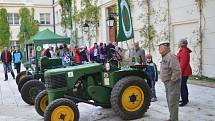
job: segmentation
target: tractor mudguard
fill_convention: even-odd
[[[110,102],[110,100],[111,88],[100,86],[89,86],[88,89],[88,93],[92,99],[99,103],[105,104],[109,104]]]
[[[116,83],[122,78],[128,76],[135,76],[140,77],[147,80],[148,78],[148,77],[145,71],[144,70],[132,69],[127,69],[125,70],[121,70],[112,72],[109,77],[110,78],[110,82],[108,83],[110,83],[109,87],[113,88]]]

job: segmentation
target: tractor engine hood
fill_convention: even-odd
[[[75,66],[70,66],[66,68],[60,68],[47,70],[45,73],[45,77],[48,76],[52,76],[60,74],[69,74],[70,71],[70,74],[73,72],[73,74],[78,74],[78,73],[82,74],[82,73],[86,74],[98,72],[99,71],[100,73],[103,69],[104,68],[102,64],[94,63],[90,63],[92,64],[87,64]],[[68,75],[68,76],[72,76],[73,75]]]
[[[94,63],[90,63],[92,64],[87,64],[75,66],[73,66],[65,68],[51,69],[45,72],[45,84],[48,89],[53,89],[69,87],[73,87],[78,79],[83,76],[91,74],[98,74],[102,72],[104,68],[102,64]]]

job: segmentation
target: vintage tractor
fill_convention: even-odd
[[[43,45],[48,44],[56,45],[59,44],[70,44],[70,38],[66,37],[63,37],[54,33],[47,29],[46,30],[39,32],[34,36],[30,39],[30,43],[33,43],[35,48],[34,53],[35,57],[33,58],[35,59],[30,62],[26,62],[25,65],[26,68],[31,68],[33,74],[25,76],[19,80],[18,84],[18,88],[21,93],[21,96],[24,101],[28,104],[32,105],[34,104],[34,100],[37,94],[43,90],[45,90],[44,79],[44,72],[48,69],[58,68],[63,67],[61,58],[52,58],[50,59],[46,57],[41,57],[41,53],[43,46]],[[36,64],[31,64],[34,63]]]
[[[145,66],[141,64],[122,69],[112,65],[112,61],[108,61],[111,62],[104,65],[95,63],[88,64],[70,67],[65,68],[51,69],[45,72],[45,80],[46,90],[42,91],[38,95],[35,100],[35,107],[37,112],[42,116],[44,116],[44,121],[56,121],[60,120],[69,121],[79,121],[79,111],[76,105],[80,102],[82,102],[105,108],[112,108],[122,119],[129,120],[136,119],[142,117],[149,107],[151,100],[151,92],[149,87],[146,82],[147,78],[147,75],[144,70]]]

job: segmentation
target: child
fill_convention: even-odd
[[[147,73],[149,77],[149,81],[147,82],[149,85],[151,89],[152,93],[151,97],[152,97],[151,101],[153,102],[157,101],[156,93],[155,88],[155,82],[158,81],[158,76],[157,67],[155,63],[154,63],[152,59],[152,55],[148,54],[146,56],[147,65],[146,72]]]

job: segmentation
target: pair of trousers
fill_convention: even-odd
[[[7,75],[8,71],[10,71],[13,78],[15,78],[15,75],[13,71],[11,63],[3,63],[3,65],[5,76],[5,80],[8,80],[8,73]]]
[[[181,81],[179,80],[177,81],[165,81],[164,83],[166,91],[166,95],[168,107],[169,108],[170,118],[171,121],[178,121],[178,113],[179,105],[180,91]]]
[[[150,81],[151,83],[151,90],[152,94],[151,97],[153,98],[157,98],[155,89],[155,85],[156,81],[152,80]]]
[[[21,63],[16,63],[14,64],[16,71],[17,69],[17,74],[19,74],[21,69]]]
[[[190,100],[188,100],[188,93],[189,95],[188,90],[187,84],[188,76],[182,76],[181,85],[181,97],[182,103],[186,103]]]

